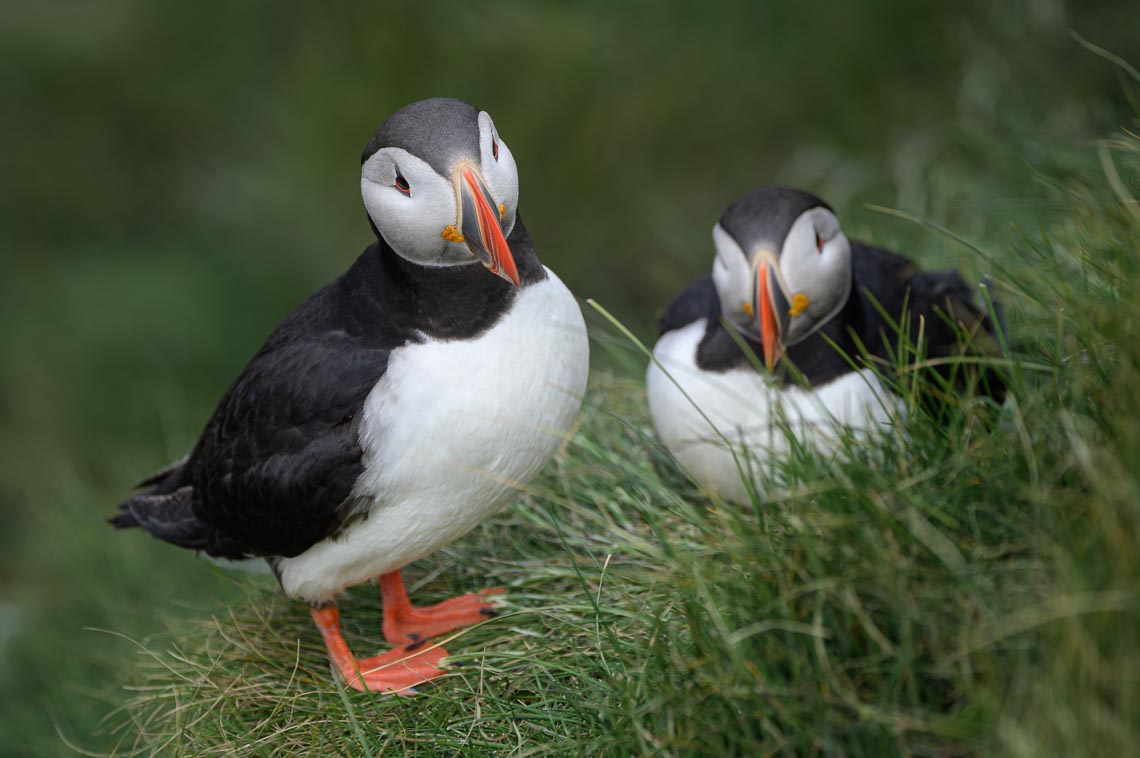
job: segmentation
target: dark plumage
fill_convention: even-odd
[[[473,276],[463,268],[425,268],[399,257],[382,239],[367,248],[347,272],[302,303],[282,321],[224,395],[189,458],[164,469],[140,483],[142,491],[123,502],[111,523],[120,528],[141,526],[160,539],[217,557],[294,556],[336,532],[355,509],[349,494],[362,470],[357,420],[365,398],[385,372],[391,349],[426,339],[470,339],[491,326],[509,306],[518,291],[501,277]],[[524,285],[546,278],[520,217],[508,239]]]
[[[449,98],[433,98],[412,103],[388,119],[376,132],[362,152],[361,159],[362,164],[382,147],[396,147],[422,158],[442,175],[448,174],[454,162],[466,155],[478,155],[479,149],[478,109],[465,102]]]

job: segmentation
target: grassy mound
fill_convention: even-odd
[[[896,443],[831,459],[803,454],[776,466],[767,493],[754,511],[715,501],[688,483],[651,434],[639,385],[596,375],[581,426],[553,465],[508,512],[407,574],[414,599],[421,603],[494,584],[508,588],[504,614],[447,641],[453,670],[411,699],[346,692],[335,682],[305,608],[256,583],[246,604],[144,640],[127,679],[128,702],[104,721],[122,750],[178,755],[415,754],[883,754],[991,751],[1002,755],[1118,754],[1140,742],[1140,409],[1140,287],[1140,208],[1128,193],[1140,175],[1140,143],[1129,137],[1102,149],[1103,179],[1075,174],[1042,183],[1059,212],[993,263],[994,293],[1006,304],[1011,397],[1002,409],[963,400],[939,426],[916,414]],[[360,586],[341,604],[346,636],[358,655],[372,654],[381,640],[378,591]]]

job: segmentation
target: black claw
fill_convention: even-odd
[[[409,633],[407,637],[414,642],[418,642],[422,641],[421,635],[417,633]]]
[[[495,617],[499,615],[498,611],[492,608],[480,608],[480,614],[489,617]]]
[[[427,640],[425,639],[420,639],[409,644],[405,646],[405,651],[412,651],[422,646]]]

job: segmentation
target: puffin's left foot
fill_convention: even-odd
[[[497,615],[494,605],[488,602],[489,598],[504,592],[501,588],[486,589],[476,593],[459,596],[428,607],[415,608],[408,599],[400,572],[396,571],[380,577],[383,608],[383,631],[385,638],[390,644],[414,647],[429,639],[484,620]]]
[[[326,644],[330,660],[343,681],[357,690],[379,692],[391,692],[403,696],[415,695],[414,687],[446,673],[440,666],[447,653],[441,646],[425,646],[412,649],[403,645],[369,658],[358,659],[353,656],[342,636],[339,625],[339,614],[334,604],[326,607],[312,607],[311,614]]]
[[[342,677],[355,689],[377,692],[391,692],[404,697],[417,695],[415,687],[446,673],[441,667],[442,660],[448,656],[448,652],[440,645],[428,646],[417,646],[414,650],[402,645],[373,657],[357,660],[355,669],[351,672],[341,672]]]

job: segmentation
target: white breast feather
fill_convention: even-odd
[[[871,370],[850,373],[810,392],[797,387],[778,388],[751,367],[721,372],[703,372],[695,363],[696,350],[708,323],[703,319],[663,335],[653,350],[656,359],[647,369],[647,392],[651,416],[661,439],[681,464],[698,482],[728,499],[746,503],[748,498],[738,462],[746,471],[764,471],[765,464],[788,455],[790,448],[789,433],[801,443],[827,454],[845,429],[864,434],[882,430],[905,412],[902,400],[886,390]]]
[[[537,474],[562,443],[579,410],[588,376],[588,343],[581,311],[567,287],[548,269],[548,280],[522,289],[512,307],[495,326],[475,340],[437,341],[411,345],[393,351],[386,374],[366,399],[360,433],[366,470],[354,487],[354,496],[373,502],[367,518],[278,566],[285,592],[310,601],[329,600],[347,586],[367,581],[425,556],[454,541],[502,507],[519,488]]]

